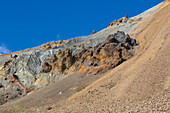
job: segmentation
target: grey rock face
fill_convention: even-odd
[[[131,38],[123,32],[119,31],[115,33],[108,36],[104,35],[98,38],[95,36],[97,33],[92,36],[83,37],[71,39],[67,41],[62,42],[62,40],[60,45],[50,45],[48,44],[43,46],[43,49],[39,48],[34,49],[27,51],[14,54],[13,56],[18,56],[16,57],[4,56],[0,56],[0,88],[1,92],[6,92],[9,98],[7,98],[1,93],[1,103],[4,103],[14,98],[19,97],[23,95],[23,89],[15,83],[11,83],[10,78],[11,74],[15,74],[18,78],[20,83],[23,87],[31,87],[35,89],[43,87],[51,83],[64,78],[67,75],[71,74],[71,73],[87,71],[94,68],[98,66],[107,64],[106,68],[110,69],[114,67],[119,64],[126,59],[126,60],[131,57],[130,53],[128,51],[133,48],[136,44],[136,40]],[[89,73],[96,74],[102,69],[96,69]],[[101,58],[104,58],[107,62],[103,62]],[[120,54],[122,54],[122,58],[120,58]],[[11,86],[10,90],[7,89]],[[16,87],[20,89],[16,89]]]
[[[45,67],[43,65],[42,68],[43,69],[47,70],[50,69],[50,71],[46,71],[43,73],[57,73],[54,76],[68,75],[69,74],[77,72],[81,72],[85,71],[88,72],[89,70],[93,70],[94,67],[102,65],[106,65],[104,67],[111,69],[110,67],[114,67],[118,65],[122,62],[132,57],[132,54],[128,51],[132,50],[134,45],[137,45],[137,43],[131,44],[131,41],[134,40],[128,36],[130,35],[125,35],[125,33],[120,31],[117,32],[117,33],[109,35],[103,43],[98,43],[96,46],[92,47],[90,46],[86,48],[85,49],[84,44],[75,46],[71,48],[64,50],[60,50],[55,52],[54,55],[45,61]],[[48,65],[46,65],[47,61],[48,63]]]

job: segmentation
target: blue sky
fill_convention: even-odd
[[[127,12],[129,17],[135,16],[144,11],[154,6],[163,1],[164,0],[82,0],[84,1],[78,0],[0,0],[0,53],[5,53],[12,52],[29,48],[37,46],[49,41],[63,40],[79,36],[88,35],[94,30],[99,31],[106,27],[111,22],[115,19],[119,19],[121,17],[125,16]]]

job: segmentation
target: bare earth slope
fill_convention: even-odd
[[[14,112],[42,112],[51,112],[49,113],[56,112],[74,112],[81,112],[85,113],[90,112],[136,112],[166,112],[170,111],[170,50],[170,6],[167,0],[165,3],[161,3],[162,7],[161,7],[145,18],[140,25],[135,28],[130,34],[130,36],[136,38],[140,45],[140,49],[136,53],[134,57],[123,63],[117,67],[106,73],[102,78],[98,79],[101,76],[88,76],[84,80],[82,75],[72,75],[62,80],[34,92],[32,92],[28,95],[18,100],[4,104],[5,105],[0,106],[0,111],[3,112],[7,111]],[[75,90],[77,86],[79,86],[79,90]]]
[[[170,87],[170,48],[170,5],[168,5],[161,9],[160,9],[148,17],[135,31],[130,34],[135,37],[139,42],[141,47],[136,56],[114,69],[109,73],[82,91],[77,93],[70,98],[67,104],[63,107],[56,110],[56,111],[81,112],[113,112],[117,111],[121,112],[134,111],[165,111],[169,111],[170,103],[170,91],[169,93]],[[161,97],[157,97],[158,94]],[[121,101],[127,101],[125,102],[119,102]]]

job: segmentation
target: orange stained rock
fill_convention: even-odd
[[[52,63],[52,70],[56,69],[55,68],[55,63]]]
[[[76,72],[72,67],[71,72],[71,74]]]
[[[59,63],[58,68],[60,69],[62,67],[62,63]]]
[[[10,77],[10,81],[13,82],[17,81],[16,80],[14,77],[13,73]]]
[[[75,62],[71,67],[71,73],[75,73],[76,72],[75,69]]]
[[[93,58],[90,56],[85,57],[88,59],[89,59]]]
[[[83,65],[81,65],[81,67],[78,72],[81,73],[81,72],[85,72],[87,70],[85,66]]]
[[[127,13],[125,17],[128,18],[128,17]]]
[[[163,3],[170,2],[170,0],[166,0],[161,3]]]
[[[14,75],[13,73],[10,77],[10,81],[13,82],[17,83],[21,88],[22,89],[23,89],[24,94],[30,92],[34,90],[34,89],[30,87],[26,87],[26,89],[19,81],[19,80],[14,77]]]
[[[91,34],[95,34],[96,32],[94,29]]]
[[[33,88],[28,86],[29,87],[24,88],[29,92],[34,91],[34,89]]]
[[[105,62],[107,59],[107,57],[102,55],[95,55],[95,57],[100,59],[102,61],[100,62]]]

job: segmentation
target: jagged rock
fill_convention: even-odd
[[[109,24],[108,25],[108,26],[112,26],[118,22],[118,20],[116,19]]]
[[[47,73],[51,71],[52,67],[48,62],[44,62],[42,65],[42,72]]]
[[[18,76],[13,74],[10,76],[10,82],[16,82],[14,81],[19,80]]]
[[[127,48],[121,47],[121,55],[122,59],[127,60],[132,57],[132,54],[127,51],[129,50],[125,49]]]
[[[11,53],[10,58],[13,59],[18,57],[18,55],[12,55]]]
[[[54,66],[51,67],[54,67],[54,71],[55,70],[61,74],[65,74],[73,72],[81,72],[86,71],[86,72],[90,70],[93,72],[93,67],[96,67],[101,65],[105,65],[106,69],[103,70],[107,70],[112,69],[109,67],[114,67],[118,65],[122,62],[132,57],[132,55],[127,51],[131,49],[132,49],[135,44],[132,44],[133,40],[131,39],[129,35],[125,35],[125,33],[120,31],[117,32],[117,33],[109,35],[106,40],[102,43],[99,44],[94,47],[83,48],[78,48],[72,52],[72,51],[68,49],[64,50],[60,50],[56,52],[56,56],[57,58],[52,57],[51,59],[53,60]],[[115,61],[115,62],[110,64],[111,60]],[[58,59],[56,61],[53,59]]]
[[[86,51],[86,49],[80,48],[81,49],[77,49],[71,54],[74,56],[78,58],[82,58],[81,57]]]
[[[87,58],[87,60],[86,58],[83,64],[87,67],[92,66],[93,66],[94,62],[93,64],[93,61]]]
[[[91,34],[91,35],[96,33],[96,31],[94,29]]]
[[[131,38],[130,37],[128,34],[126,36],[125,33],[121,31],[116,31],[118,32],[113,35],[115,35],[115,39],[120,43],[126,44],[130,44],[132,46],[136,46],[137,44],[136,40]]]
[[[131,39],[130,45],[131,44],[133,46],[137,45],[137,43],[135,39]]]
[[[123,18],[120,18],[118,21],[118,23],[122,23]]]
[[[126,16],[122,18],[122,22],[125,23],[127,23],[128,19],[127,13]]]
[[[68,73],[68,69],[72,66],[75,61],[75,57],[73,56],[72,55],[72,51],[71,51],[68,49],[64,50],[60,50],[55,53],[57,54],[52,56],[52,59],[48,60],[48,61],[53,63],[51,64],[52,66],[53,71],[54,70],[55,66],[59,73],[61,74],[66,73],[64,74]],[[51,60],[53,61],[50,61]]]
[[[128,18],[128,17],[127,13],[126,16],[121,18],[117,20],[116,19],[109,24],[108,23],[108,27],[112,26],[116,26],[114,27],[121,25],[128,23],[126,24],[132,24],[134,22],[141,21],[142,18],[139,18],[135,20]]]
[[[125,33],[121,31],[117,31],[117,33],[115,33],[115,38],[118,42],[119,43],[125,43]]]
[[[111,56],[112,53],[109,48],[110,45],[109,44],[105,44],[105,46],[101,48],[100,53],[100,55],[105,56],[103,57],[107,57]],[[113,48],[112,47],[112,49],[113,49]]]
[[[128,15],[126,14],[125,18],[128,18]]]
[[[34,82],[34,86],[36,86],[36,90],[38,88],[41,88],[47,85],[49,85],[49,84],[54,82],[55,80],[55,76],[51,73],[42,73],[38,75],[36,81]]]
[[[59,42],[50,42],[43,45],[44,49],[40,48],[40,50],[34,50],[20,54],[17,54],[18,57],[13,59],[9,59],[5,62],[0,71],[1,75],[3,75],[2,80],[0,77],[0,83],[2,83],[0,90],[0,95],[2,99],[0,103],[4,103],[11,99],[19,97],[23,95],[23,88],[27,93],[33,90],[33,88],[40,88],[50,84],[58,79],[63,79],[65,75],[73,73],[79,73],[94,74],[94,75],[103,73],[117,66],[123,62],[127,60],[134,55],[129,52],[134,49],[134,46],[138,44],[135,39],[130,38],[130,36],[121,31],[117,31],[117,33],[111,34],[107,37],[103,38],[107,40],[104,40],[100,43],[94,44],[95,42],[94,40],[90,40],[89,44],[85,44],[75,45],[79,41],[76,39],[71,39],[66,42],[59,41],[66,44],[60,49],[50,49],[51,45],[59,47]],[[19,85],[15,83],[16,78],[11,78],[11,74],[15,73],[19,79],[20,84],[23,85],[24,88],[19,87]],[[18,87],[20,91],[16,93],[15,89],[7,90],[7,89],[13,87]],[[4,93],[9,97],[7,100],[5,95],[1,94]],[[75,43],[74,47],[70,46]],[[68,49],[63,49],[66,48]]]
[[[42,48],[43,49],[50,49],[51,47],[51,45],[49,44],[45,44],[47,45],[43,45]]]
[[[53,63],[58,59],[56,55],[53,55],[52,58],[52,63]]]
[[[117,42],[117,41],[114,34],[112,34],[108,36],[105,42],[106,43],[110,43]]]

